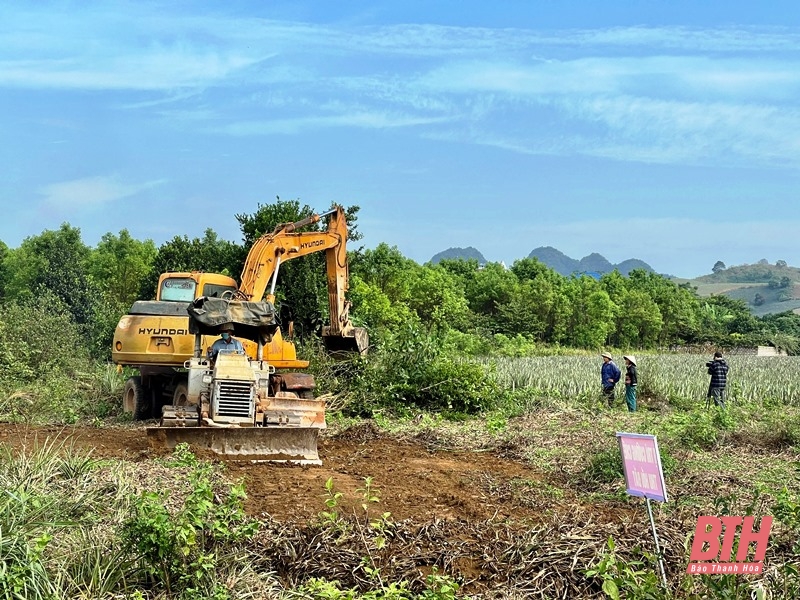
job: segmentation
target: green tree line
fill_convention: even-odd
[[[721,295],[702,298],[688,285],[678,285],[658,274],[636,269],[626,277],[615,271],[596,279],[589,276],[564,277],[532,257],[518,260],[508,269],[496,262],[480,266],[475,260],[445,260],[437,264],[418,264],[384,242],[373,249],[349,248],[351,280],[349,293],[354,321],[368,328],[375,343],[408,329],[445,338],[464,353],[481,354],[509,345],[521,348],[548,346],[595,349],[606,346],[647,349],[686,344],[711,343],[725,347],[771,343],[796,352],[800,338],[800,316],[788,313],[755,318],[744,302]],[[223,240],[210,228],[199,239],[178,235],[158,246],[151,240],[136,240],[125,228],[117,234],[106,233],[93,248],[83,243],[79,229],[68,224],[25,239],[16,249],[0,242],[0,304],[7,314],[9,306],[32,306],[66,314],[82,335],[90,357],[108,360],[114,326],[136,299],[152,299],[160,272],[201,270],[224,273],[239,278],[250,244],[280,223],[297,221],[314,211],[298,201],[279,200],[258,206],[254,213],[234,215],[243,236],[240,243]],[[277,291],[281,317],[294,321],[301,338],[310,338],[328,316],[323,253],[282,264]],[[361,238],[357,228],[358,206],[347,208],[351,243]]]

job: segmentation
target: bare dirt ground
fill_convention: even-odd
[[[444,440],[429,432],[400,436],[382,432],[367,422],[339,433],[325,432],[318,445],[322,466],[222,461],[214,455],[200,455],[223,464],[227,479],[245,481],[247,512],[262,521],[263,528],[253,542],[259,570],[275,574],[291,590],[313,576],[340,582],[344,587],[368,590],[373,583],[364,571],[365,541],[357,536],[343,537],[340,531],[325,527],[319,514],[327,509],[325,483],[331,477],[336,491],[343,494],[336,511],[363,521],[362,492],[367,477],[381,498],[376,513],[389,512],[395,525],[385,549],[370,551],[387,581],[406,581],[419,592],[432,568],[455,577],[464,593],[476,598],[604,598],[598,580],[585,575],[586,569],[593,569],[612,537],[622,560],[641,560],[640,548],[650,551],[650,527],[640,501],[619,499],[618,485],[582,479],[571,462],[561,463],[557,453],[527,453],[531,446],[543,450],[558,444],[590,449],[592,441],[585,428],[564,429],[561,436],[553,436],[546,427],[536,432],[537,417],[513,425],[531,434],[483,451],[443,450]],[[97,427],[30,427],[0,424],[0,448],[31,448],[46,442],[91,451],[93,457],[125,460],[146,478],[155,458],[167,456],[170,451],[152,449],[143,424]],[[671,476],[673,504],[655,508],[670,586],[677,592],[686,567],[685,544],[700,510],[693,505],[746,486],[738,471],[716,473],[712,470],[700,477],[689,471]],[[767,561],[777,565],[788,560],[790,544],[775,539]],[[748,465],[752,448],[727,448]],[[786,461],[796,460],[796,454],[786,455]]]
[[[342,506],[347,507],[360,503],[366,477],[372,477],[372,487],[379,492],[381,508],[400,520],[428,521],[436,518],[478,521],[497,519],[535,517],[535,511],[490,492],[513,481],[534,479],[538,476],[525,465],[484,452],[430,451],[422,441],[395,439],[380,435],[367,426],[320,440],[319,451],[323,466],[302,466],[271,463],[224,462],[231,479],[244,479],[248,496],[246,508],[253,515],[269,515],[278,520],[302,520],[314,517],[324,509],[325,481],[332,477],[335,489],[343,493]],[[29,447],[48,438],[71,447],[91,450],[94,457],[143,461],[168,453],[150,448],[143,427],[92,428],[88,427],[27,427],[0,424],[0,443],[14,448]]]
[[[333,436],[327,431],[318,444],[322,466],[305,466],[225,461],[225,471],[231,480],[245,480],[246,510],[265,524],[264,534],[255,540],[262,569],[276,574],[290,589],[313,576],[366,590],[373,584],[363,573],[364,544],[356,538],[344,541],[318,525],[326,501],[325,482],[332,477],[335,490],[343,494],[336,511],[358,518],[366,477],[380,496],[377,515],[387,510],[396,526],[390,544],[374,556],[388,580],[406,580],[418,591],[433,567],[456,578],[463,593],[484,598],[586,598],[602,596],[599,585],[582,574],[595,562],[610,534],[627,547],[634,547],[648,532],[643,516],[624,504],[598,505],[584,499],[561,476],[494,451],[447,451],[427,436],[391,436],[365,423]],[[69,448],[90,450],[95,458],[113,458],[141,464],[144,474],[155,458],[168,455],[168,450],[152,450],[143,425],[88,427],[26,427],[0,424],[0,447],[31,448],[46,441]],[[676,536],[674,548],[681,553],[680,539]]]

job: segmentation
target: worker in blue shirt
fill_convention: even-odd
[[[621,372],[619,368],[613,361],[611,354],[607,352],[603,352],[601,356],[603,360],[603,364],[601,368],[601,377],[602,393],[606,398],[610,407],[613,403],[615,394],[615,385],[620,380]]]
[[[243,345],[240,341],[233,337],[234,327],[233,323],[228,322],[220,326],[221,337],[212,344],[210,351],[210,358],[215,361],[219,352],[228,353],[244,353]]]

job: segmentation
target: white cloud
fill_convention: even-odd
[[[384,112],[372,112],[368,111],[352,112],[345,111],[340,114],[333,115],[300,117],[292,119],[278,119],[233,123],[219,130],[237,136],[253,135],[278,134],[293,134],[304,130],[337,127],[353,127],[365,129],[379,129],[416,126],[444,122],[443,118],[428,118],[404,114],[396,114]]]
[[[335,127],[370,129],[417,126],[419,136],[493,146],[525,154],[589,155],[638,162],[699,165],[774,164],[796,166],[800,155],[800,71],[796,51],[800,44],[800,33],[794,29],[733,27],[709,29],[681,27],[654,28],[636,27],[551,31],[409,24],[383,26],[325,25],[234,16],[221,9],[197,17],[172,4],[122,2],[100,8],[53,9],[29,5],[8,14],[0,30],[0,82],[0,87],[79,90],[130,90],[156,92],[113,103],[132,110],[153,111],[172,126],[235,135],[288,134]]]
[[[596,30],[575,30],[554,36],[549,41],[553,44],[574,44],[587,45],[666,48],[678,50],[728,52],[795,52],[800,44],[800,34],[790,29],[777,27],[732,27],[710,28],[688,27],[618,27]]]
[[[750,104],[707,103],[656,100],[649,98],[620,96],[615,98],[588,98],[565,102],[563,108],[576,116],[606,126],[607,134],[595,137],[585,148],[587,154],[630,160],[641,160],[647,162],[705,164],[733,164],[754,161],[764,164],[773,164],[777,161],[797,165],[800,146],[800,110]]]
[[[588,95],[645,93],[655,98],[666,97],[751,100],[758,99],[794,101],[800,88],[800,74],[795,61],[765,57],[761,59],[695,56],[619,56],[615,55],[552,60],[513,58],[443,62],[419,78],[419,85],[429,90],[454,94],[495,93],[524,98],[548,97],[570,94]]]
[[[179,48],[156,48],[135,53],[106,56],[95,56],[62,60],[57,59],[0,61],[0,85],[7,87],[76,89],[93,90],[125,89],[140,90],[172,90],[183,87],[207,85],[211,82],[223,80],[230,75],[257,63],[259,59],[232,54],[227,55],[206,51],[195,51]]]
[[[39,194],[43,196],[44,204],[55,209],[68,209],[97,208],[135,195],[143,191],[161,184],[163,180],[154,181],[136,184],[124,183],[114,176],[96,176],[51,184],[40,189]]]

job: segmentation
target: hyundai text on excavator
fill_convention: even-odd
[[[308,367],[308,361],[298,360],[293,342],[283,337],[274,309],[275,288],[282,262],[324,250],[331,323],[321,331],[326,348],[334,352],[367,352],[368,341],[366,330],[352,326],[349,315],[350,304],[345,297],[349,281],[346,251],[347,228],[343,208],[337,207],[326,213],[312,215],[295,223],[281,224],[255,241],[247,256],[239,285],[227,276],[201,272],[161,274],[155,301],[136,301],[127,315],[121,317],[113,339],[112,358],[117,365],[137,368],[140,374],[127,380],[122,405],[138,419],[161,416],[160,425],[146,430],[152,445],[171,447],[184,441],[229,457],[253,460],[278,460],[306,464],[320,464],[317,448],[318,431],[325,427],[324,400],[314,399],[314,377],[298,371]],[[232,324],[235,336],[244,344],[244,354],[220,353],[214,361],[205,351],[218,336],[222,326]],[[330,217],[325,231],[297,231],[326,217]]]

